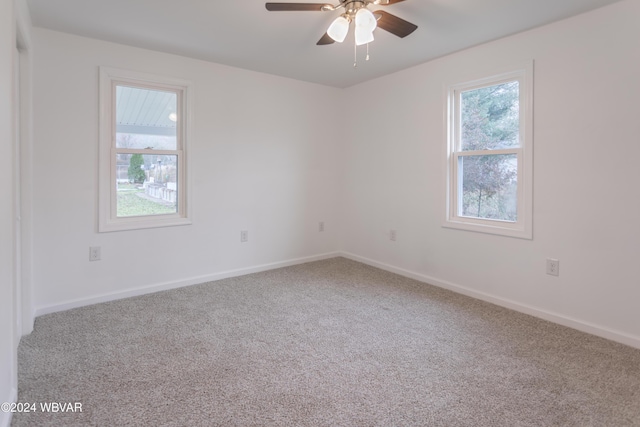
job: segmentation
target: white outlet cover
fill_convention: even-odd
[[[92,261],[97,261],[101,259],[101,248],[99,247],[90,247],[89,256],[89,260]]]

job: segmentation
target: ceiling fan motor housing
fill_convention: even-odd
[[[368,4],[363,1],[357,0],[351,0],[353,1],[346,0],[348,1],[344,3],[345,10],[352,18],[358,10],[362,8],[368,6],[366,5]]]

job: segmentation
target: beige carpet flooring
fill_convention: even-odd
[[[15,414],[12,426],[510,426],[640,426],[640,351],[345,259],[336,258],[42,316],[37,319],[34,332],[22,340],[19,350],[19,402],[81,402],[82,413],[42,412]]]

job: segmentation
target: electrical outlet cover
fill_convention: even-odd
[[[92,261],[97,261],[101,259],[101,248],[99,247],[90,247],[89,256],[89,260]]]
[[[547,259],[546,268],[546,273],[549,275],[555,276],[559,276],[559,260],[557,259],[553,259],[549,258]]]

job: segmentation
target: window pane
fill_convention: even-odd
[[[513,81],[507,83],[461,92],[461,148],[466,151],[511,148],[519,146],[519,81]]]
[[[510,221],[517,221],[517,155],[513,154],[499,155],[460,156],[458,160],[460,180],[458,192],[462,195],[459,207],[459,215],[469,217]]]
[[[123,86],[117,85],[116,90],[116,148],[173,150],[177,150],[177,93],[173,92]]]
[[[178,191],[177,181],[178,171],[177,165],[178,155],[157,155],[125,154],[119,153],[117,157],[117,203],[116,211],[118,217],[123,217],[168,214],[177,213]]]

